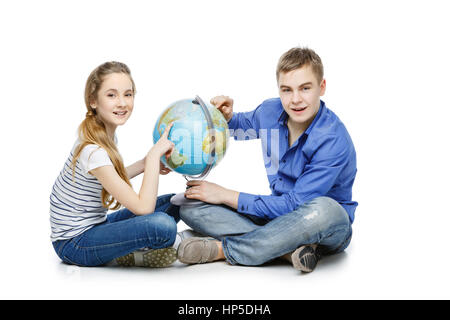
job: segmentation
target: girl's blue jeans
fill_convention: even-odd
[[[122,209],[107,215],[107,220],[91,228],[79,235],[71,239],[55,241],[53,245],[57,254],[64,262],[81,266],[97,266],[106,264],[114,259],[125,255],[142,248],[146,247],[157,249],[168,247],[174,243],[177,231],[177,223],[180,219],[179,212],[179,207],[171,204],[170,199],[174,194],[169,194],[158,197],[154,213],[146,215],[137,216],[127,209]]]
[[[259,265],[291,252],[300,246],[310,244],[318,244],[318,250],[321,255],[337,253],[342,251],[350,244],[352,233],[351,224],[347,212],[339,203],[328,197],[318,197],[302,205],[294,211],[278,217],[270,221],[254,216],[241,214],[227,206],[223,206],[206,204],[194,207],[181,207],[180,211],[181,219],[194,230],[222,241],[223,250],[227,260],[230,264],[251,265]]]

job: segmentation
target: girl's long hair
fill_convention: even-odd
[[[131,186],[122,158],[115,143],[107,134],[105,126],[103,122],[98,117],[95,109],[91,107],[91,103],[97,99],[98,92],[106,75],[114,73],[123,73],[128,75],[132,83],[133,95],[136,93],[135,85],[128,67],[122,63],[113,61],[104,63],[93,70],[87,80],[85,90],[85,102],[87,110],[86,116],[79,126],[78,133],[80,143],[75,149],[72,161],[73,173],[74,175],[76,163],[81,152],[86,145],[93,144],[97,145],[105,150],[112,162],[115,169],[119,175],[127,184]],[[104,187],[102,190],[102,205],[106,208],[114,210],[120,208],[121,204],[116,201],[108,192]]]

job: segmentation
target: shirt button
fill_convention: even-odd
[[[279,178],[279,181],[282,181],[282,178]]]
[[[286,160],[281,161],[284,163],[286,163]]]

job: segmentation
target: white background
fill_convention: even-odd
[[[448,251],[449,212],[449,84],[448,1],[137,1],[109,1],[16,1],[0,3],[0,43],[1,141],[0,298],[46,298],[242,299],[450,298],[450,259]],[[131,68],[138,92],[132,117],[125,126],[118,129],[119,148],[127,164],[142,158],[152,145],[151,133],[157,116],[171,101],[200,95],[205,101],[221,93],[235,98],[235,112],[252,110],[265,99],[277,96],[275,69],[278,57],[292,46],[311,46],[324,62],[327,91],[323,99],[341,118],[352,136],[358,154],[358,173],[354,188],[354,199],[360,203],[356,213],[353,241],[345,253],[324,260],[311,275],[301,275],[288,265],[280,262],[261,267],[229,267],[225,262],[187,267],[177,262],[173,267],[162,270],[110,268],[82,268],[62,264],[53,251],[49,237],[49,193],[76,137],[76,130],[85,113],[83,91],[87,75],[98,65],[111,59],[125,62]],[[226,157],[207,179],[238,191],[269,194],[259,142],[231,142]],[[174,172],[160,179],[160,193],[183,192],[185,180]],[[138,191],[141,180],[137,177],[132,183]]]

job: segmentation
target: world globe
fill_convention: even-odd
[[[171,155],[167,160],[165,156],[161,157],[161,161],[172,170],[185,176],[196,179],[205,177],[224,157],[228,146],[229,134],[228,126],[227,122],[220,111],[212,105],[204,103],[198,96],[193,99],[183,99],[170,104],[157,119],[153,132],[153,139],[155,144],[159,140],[166,127],[173,121],[173,125],[167,138],[174,143],[175,147]]]

